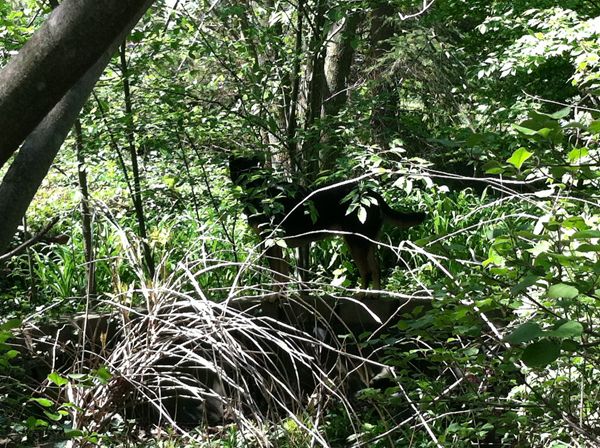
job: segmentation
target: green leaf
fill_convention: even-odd
[[[56,372],[52,372],[47,377],[50,382],[60,387],[68,383],[68,380],[60,375]]]
[[[512,127],[519,132],[525,135],[529,136],[533,136],[537,135],[537,131],[532,129],[526,128],[526,127],[514,124],[513,123]]]
[[[66,437],[71,438],[80,437],[84,435],[83,431],[82,431],[78,429],[65,429],[65,431],[64,432]]]
[[[511,344],[516,345],[522,343],[528,342],[541,336],[543,332],[540,326],[536,323],[528,322],[521,325],[511,332],[511,334],[505,337],[505,341]]]
[[[548,339],[543,339],[529,345],[523,352],[521,359],[528,367],[535,368],[541,368],[547,366],[558,358],[560,354],[560,345],[553,341]]]
[[[547,335],[563,339],[567,339],[579,337],[583,334],[583,326],[581,323],[574,321],[569,321],[564,323],[554,330],[546,333]]]
[[[365,208],[361,206],[358,210],[358,218],[360,222],[364,224],[366,222],[367,216],[367,212]]]
[[[540,113],[540,115],[545,115],[553,119],[561,119],[566,117],[571,114],[571,108],[567,106],[551,114],[544,114]]]
[[[570,237],[573,239],[583,239],[596,238],[600,238],[600,231],[598,230],[583,230],[581,231],[576,232]]]
[[[30,398],[29,401],[32,401],[37,403],[43,407],[48,408],[52,406],[53,404],[54,403],[50,400],[45,398],[37,398],[33,397],[35,398]]]
[[[62,418],[62,416],[61,415],[56,413],[52,413],[48,411],[44,411],[44,415],[45,415],[51,420],[56,422],[61,420]]]
[[[579,160],[587,156],[588,156],[589,152],[586,148],[574,148],[568,153],[567,158],[568,162],[571,163],[577,162]]]
[[[524,162],[531,157],[533,153],[528,151],[526,148],[522,147],[517,149],[507,161],[518,169],[520,169]]]
[[[104,384],[105,384],[112,378],[112,374],[110,372],[105,366],[100,366],[95,373],[96,377]],[[282,240],[284,243],[286,242]],[[283,247],[287,247],[287,244],[286,246]]]
[[[556,284],[551,286],[548,290],[547,294],[549,298],[557,299],[560,298],[573,299],[579,295],[579,291],[573,286],[562,283]]]
[[[22,321],[19,319],[11,319],[7,321],[0,325],[0,331],[5,331],[10,330],[16,328],[20,326]]]
[[[594,134],[600,134],[600,120],[594,120],[596,121],[592,121],[589,126],[589,131]]]
[[[519,283],[511,288],[511,294],[516,295],[523,291],[529,287],[535,284],[539,278],[539,276],[535,275],[527,275],[526,277],[522,279]]]
[[[493,160],[484,164],[482,167],[485,173],[490,174],[502,174],[505,170],[506,169],[500,162]]]

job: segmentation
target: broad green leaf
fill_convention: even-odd
[[[39,404],[43,407],[47,408],[52,406],[53,404],[54,403],[50,400],[45,398],[38,398],[32,397],[34,398],[30,398],[29,401],[33,401]]]
[[[562,226],[565,228],[576,229],[580,231],[587,230],[589,226],[586,224],[584,219],[578,216],[573,216],[566,219],[562,222]]]
[[[13,329],[20,326],[22,321],[19,319],[11,319],[7,321],[0,325],[0,331],[4,331]]]
[[[112,374],[109,371],[105,366],[100,366],[95,373],[96,377],[104,384],[105,384],[112,378]]]
[[[551,114],[543,114],[539,113],[542,115],[545,115],[553,119],[561,119],[566,117],[571,114],[571,108],[569,107],[565,107]]]
[[[599,252],[600,254],[600,244],[582,244],[577,247],[577,252]]]
[[[554,330],[546,333],[547,335],[563,339],[573,338],[582,336],[583,330],[583,326],[581,323],[574,321],[569,321],[564,323]]]
[[[579,160],[587,156],[588,156],[589,152],[586,148],[575,148],[570,151],[567,156],[567,160],[571,163],[577,162]]]
[[[589,126],[589,131],[594,134],[599,134],[600,132],[600,120],[594,120],[596,121],[592,121]]]
[[[536,323],[528,322],[521,325],[514,330],[509,335],[505,337],[505,341],[515,345],[531,341],[537,338],[543,334],[541,327]]]
[[[35,429],[43,427],[47,427],[50,425],[47,421],[30,416],[25,422],[28,428],[33,429]]]
[[[548,339],[543,339],[529,345],[524,351],[520,359],[529,367],[536,368],[541,368],[547,366],[558,358],[560,354],[560,345],[553,341]]]
[[[573,239],[583,239],[596,238],[600,238],[600,230],[584,230],[576,232],[570,237]]]
[[[500,174],[504,172],[506,168],[499,162],[494,160],[486,163],[482,166],[482,168],[486,174]]]
[[[82,431],[78,429],[68,429],[66,427],[64,432],[66,437],[71,438],[80,437],[84,435],[83,431]]]
[[[522,147],[517,149],[507,161],[509,163],[516,167],[517,169],[521,169],[521,167],[525,161],[531,157],[533,153],[528,151],[526,148]]]
[[[555,299],[562,298],[571,299],[577,297],[579,291],[573,286],[562,283],[553,285],[549,288],[547,293],[548,297]]]
[[[60,387],[68,383],[68,380],[60,375],[56,372],[52,372],[47,377],[50,382]]]
[[[543,128],[539,130],[538,129],[537,134],[547,139],[553,130],[549,128]]]
[[[537,131],[532,129],[526,128],[526,127],[514,124],[513,123],[512,127],[519,132],[525,135],[529,136],[533,136],[537,135]]]

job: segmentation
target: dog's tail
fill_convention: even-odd
[[[384,221],[401,228],[408,228],[422,223],[426,218],[426,213],[422,212],[401,212],[391,208],[379,194],[376,198],[379,204],[380,210]]]

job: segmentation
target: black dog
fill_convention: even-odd
[[[261,170],[261,160],[257,157],[248,158],[231,156],[229,160],[230,175],[234,184],[241,186],[244,192],[243,202],[249,223],[264,240],[269,234],[283,237],[288,247],[297,247],[341,233],[360,272],[363,289],[372,284],[375,289],[380,289],[380,272],[376,252],[376,242],[385,221],[402,228],[406,228],[420,224],[425,218],[425,213],[418,212],[408,213],[399,212],[389,207],[381,195],[371,190],[367,191],[364,196],[370,198],[367,205],[362,205],[366,213],[359,217],[358,207],[349,213],[349,196],[357,186],[356,181],[311,190],[296,186],[290,182],[278,183],[268,182],[273,179]],[[278,280],[285,281],[289,275],[289,267],[283,258],[282,248],[276,245],[272,245],[266,249],[271,269],[278,274]]]

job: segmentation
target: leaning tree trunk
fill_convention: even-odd
[[[96,62],[115,39],[144,6],[144,11],[149,5],[148,0],[66,0],[53,11],[42,26],[0,73],[0,127],[2,134],[0,141],[0,168],[7,161],[27,136],[55,106],[71,88]]]
[[[95,64],[72,86],[68,92],[27,138],[21,149],[0,184],[0,253],[6,249],[37,190],[48,171],[57,153],[99,77],[119,45],[154,0],[145,0],[138,8],[127,16],[127,20],[117,33],[112,43],[106,46]],[[12,103],[4,101],[4,95],[7,90],[0,80],[0,121],[3,120]],[[68,52],[74,60],[83,56],[79,53],[86,53],[86,48],[80,41]],[[71,61],[62,59],[52,62],[51,67],[59,72],[68,68]],[[28,57],[17,63],[22,71],[28,66],[34,75],[37,69],[26,64],[32,60]],[[25,117],[31,110],[24,104],[23,108],[14,110],[18,117]],[[113,23],[108,24],[100,22],[101,28],[108,34],[113,28]],[[69,27],[52,30],[58,34],[69,32]],[[105,7],[112,2],[93,0]],[[80,9],[89,2],[81,0],[78,4]],[[36,51],[35,47],[29,46],[27,51]],[[118,0],[123,3],[135,3],[131,1]],[[5,76],[3,70],[0,74],[1,80]],[[2,138],[0,146],[6,142]],[[60,11],[60,6],[53,14]],[[4,149],[12,147],[4,145]]]

